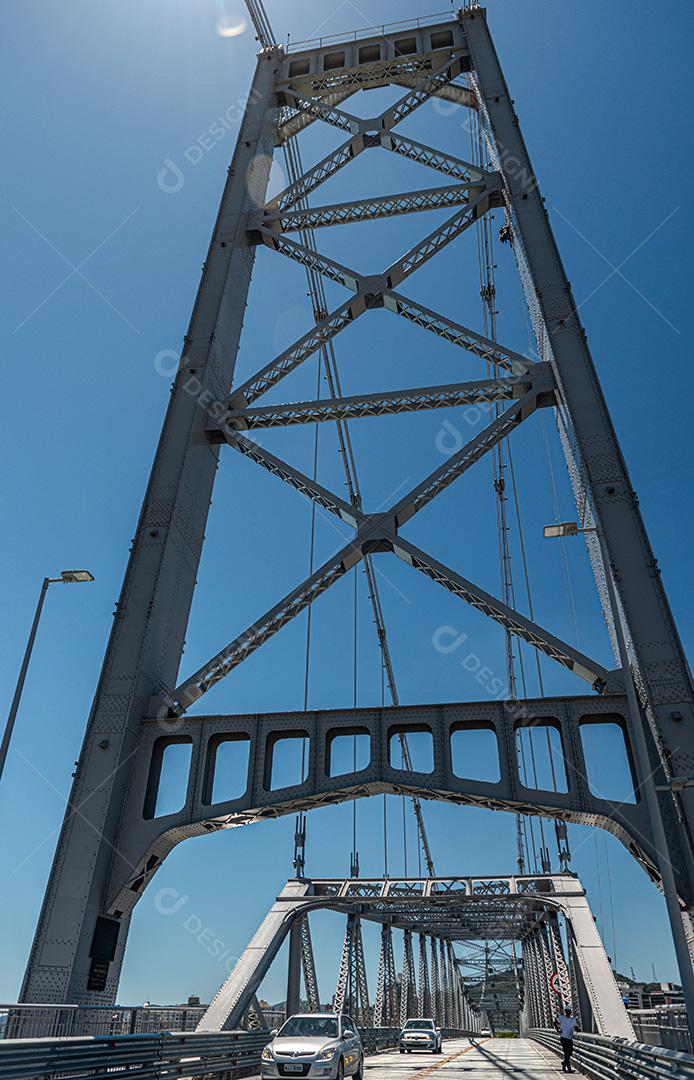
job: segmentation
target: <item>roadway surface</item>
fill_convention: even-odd
[[[465,1038],[444,1040],[443,1055],[434,1055],[427,1051],[403,1055],[396,1051],[386,1051],[366,1057],[365,1080],[426,1080],[430,1077],[434,1080],[553,1080],[557,1073],[561,1073],[560,1058],[529,1039],[482,1038],[475,1042]]]

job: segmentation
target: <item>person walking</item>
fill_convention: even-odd
[[[559,1015],[556,1020],[555,1025],[560,1037],[561,1046],[563,1051],[562,1072],[574,1073],[574,1071],[571,1066],[571,1056],[573,1052],[573,1038],[576,1025],[576,1019],[572,1014],[571,1008],[566,1007],[563,1014]]]

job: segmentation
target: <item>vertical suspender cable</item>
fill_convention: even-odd
[[[377,583],[371,557],[367,555],[363,560],[368,593],[372,608],[392,703],[398,705],[398,695]],[[348,424],[338,419],[336,425],[340,450],[350,499],[355,506],[361,507],[361,497]],[[343,396],[332,340],[321,351],[324,358],[326,379],[332,397]],[[316,321],[324,317],[327,310],[322,280],[312,269],[306,268]],[[424,823],[420,800],[415,796],[412,803],[429,876],[435,876],[435,871]],[[289,181],[294,182],[303,174],[299,148],[290,137],[283,145]],[[400,735],[399,739],[403,755],[404,766],[408,771],[413,768],[405,735]],[[313,229],[307,228],[300,232],[304,244],[312,250],[316,250]],[[304,208],[309,204],[305,197],[298,201],[298,205]]]
[[[397,693],[378,590],[370,556],[364,559],[369,596],[373,608],[379,642],[386,671],[393,705],[398,703]],[[356,470],[347,423],[336,422],[350,498],[355,506],[361,506]],[[246,0],[246,5],[255,28],[258,40],[265,49],[277,42],[261,0]],[[308,267],[306,271],[316,321],[325,316],[326,309],[322,279]],[[321,351],[332,396],[340,396],[339,377],[332,341],[327,348],[323,346]],[[412,801],[422,849],[425,856],[429,875],[434,876],[435,872],[419,799],[413,796]],[[283,145],[288,177],[292,183],[303,173],[298,146],[290,139]],[[301,231],[302,242],[315,251],[314,231],[309,228]],[[401,735],[400,740],[406,769],[412,768],[405,737]],[[305,197],[298,202],[303,208],[309,205]]]

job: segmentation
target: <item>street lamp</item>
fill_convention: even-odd
[[[13,729],[23,689],[29,663],[47,590],[51,583],[71,583],[92,582],[95,577],[87,570],[80,570],[65,570],[61,572],[60,577],[43,579],[38,602],[23,659],[15,691],[0,747],[0,780],[3,773]]]
[[[597,530],[593,527],[581,527],[575,522],[569,521],[567,522],[560,522],[544,526],[543,533],[544,538],[556,538],[576,536],[580,533],[593,532]]]

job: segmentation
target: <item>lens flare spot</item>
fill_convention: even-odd
[[[216,31],[219,36],[223,38],[235,38],[245,33],[247,26],[247,22],[241,15],[235,14],[227,14],[220,17],[216,26]]]

